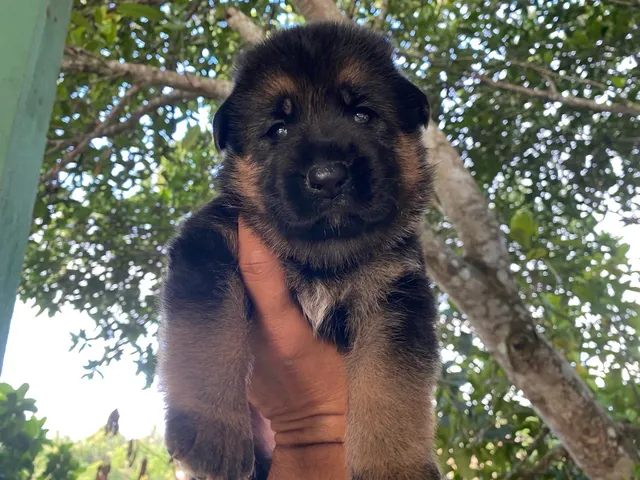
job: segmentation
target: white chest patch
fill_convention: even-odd
[[[328,289],[322,285],[318,284],[298,294],[298,300],[303,311],[309,320],[314,329],[318,328],[334,303],[334,299]]]

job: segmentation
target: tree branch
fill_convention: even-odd
[[[108,12],[112,12],[116,10],[119,5],[124,4],[131,3],[143,5],[154,6],[158,6],[162,5],[169,0],[130,0],[125,2],[114,2],[115,4],[111,7],[107,9]]]
[[[606,112],[636,116],[640,115],[640,106],[630,101],[625,104],[617,103],[610,104],[598,103],[592,100],[570,96],[565,96],[557,92],[541,90],[536,90],[521,86],[502,81],[496,81],[484,75],[478,74],[473,74],[479,81],[491,87],[514,92],[524,95],[562,103],[573,108],[582,109],[588,109],[597,112]]]
[[[159,96],[151,100],[145,105],[131,115],[126,121],[106,126],[98,132],[100,134],[94,138],[105,136],[112,137],[132,128],[136,126],[144,115],[152,113],[159,108],[164,106],[175,105],[180,102],[187,100],[194,99],[199,96],[199,92],[193,92],[175,91],[168,94]]]
[[[544,73],[540,73],[540,74],[545,80],[549,86],[549,87],[551,91],[552,92],[556,94],[558,93],[558,90],[555,84],[550,75]]]
[[[538,434],[527,448],[526,453],[523,457],[519,462],[511,471],[505,478],[505,480],[511,480],[515,478],[519,478],[519,476],[523,467],[532,454],[543,442],[550,431],[547,426],[543,426]]]
[[[92,131],[86,134],[81,138],[73,149],[65,153],[58,163],[40,177],[40,184],[46,184],[52,182],[58,182],[58,176],[60,172],[88,147],[91,141],[96,138],[105,137],[111,137],[134,128],[138,125],[140,118],[162,106],[171,105],[189,99],[196,98],[199,94],[192,92],[175,91],[169,94],[158,96],[150,101],[132,114],[125,122],[113,123],[124,107],[124,97],[121,101],[112,111],[107,118]],[[132,92],[135,87],[132,87],[128,94]]]
[[[346,17],[351,21],[353,21],[358,2],[358,0],[351,0],[348,7],[345,11]]]
[[[562,80],[589,85],[605,90],[606,90],[610,87],[605,84],[591,80],[579,77],[567,75],[547,69],[531,63],[515,60],[510,60],[505,63],[511,64],[538,72],[542,77],[556,77]]]
[[[632,0],[607,0],[606,4],[607,3],[609,3],[627,7],[640,9],[640,2]]]
[[[488,207],[485,197],[478,188],[475,180],[464,166],[457,151],[453,148],[442,131],[441,132],[432,120],[423,137],[430,154],[431,161],[437,168],[435,187],[436,193],[441,202],[446,214],[453,223],[460,238],[464,244],[465,256],[476,263],[493,266],[497,269],[509,270],[510,262],[506,243],[500,231],[499,223]],[[517,287],[505,285],[509,294],[517,294]]]
[[[298,11],[308,22],[328,20],[343,22],[349,21],[342,14],[336,5],[333,0],[292,0],[292,3]]]
[[[529,469],[522,472],[518,478],[521,480],[535,480],[539,477],[541,473],[548,469],[548,468],[553,461],[563,457],[567,456],[567,451],[563,445],[558,445],[550,450],[533,466]]]
[[[62,147],[65,143],[69,145],[75,144],[73,150],[66,152],[58,164],[40,177],[40,183],[47,183],[57,178],[59,171],[74,160],[76,157],[86,149],[92,139],[97,137],[94,132],[101,130],[99,129],[116,121],[126,106],[131,98],[138,94],[140,90],[140,86],[132,86],[112,109],[103,122],[99,122],[97,119],[89,129],[90,133],[82,135],[78,138],[73,138],[61,141],[57,141],[47,154]]]
[[[149,66],[116,61],[94,56],[83,50],[76,47],[66,47],[62,67],[62,72],[71,72],[92,73],[102,75],[108,75],[131,78],[136,85],[143,86],[169,86],[179,90],[195,92],[212,99],[222,99],[228,96],[232,88],[231,81],[212,79],[190,74],[180,74],[176,72]]]
[[[578,465],[593,479],[623,479],[631,470],[637,454],[627,447],[627,442],[620,430],[594,398],[593,394],[566,361],[537,330],[528,310],[516,294],[511,293],[511,275],[507,272],[495,272],[480,264],[457,256],[439,240],[432,229],[425,227],[423,245],[429,274],[439,286],[467,316],[472,327],[487,349],[501,366],[512,383],[521,390],[554,433],[563,443]],[[466,188],[462,185],[453,183],[450,188]],[[495,279],[504,276],[504,283]]]
[[[226,12],[226,20],[230,27],[235,31],[249,44],[256,44],[263,40],[265,37],[263,30],[253,22],[253,20],[242,12],[234,8],[228,8]],[[274,4],[271,8],[275,8]]]
[[[621,428],[626,435],[632,440],[636,443],[638,449],[640,449],[640,424],[633,424],[629,422],[621,422]]]
[[[93,124],[88,130],[90,131],[94,128],[98,127],[101,125],[108,124],[118,120],[120,115],[131,98],[135,96],[142,89],[138,86],[132,86],[127,92],[113,107],[102,123],[97,118],[93,123]],[[45,153],[45,157],[66,146],[77,145],[82,144],[86,134],[81,134],[67,139],[49,140],[47,143],[50,148]],[[75,152],[73,156],[78,155]],[[69,155],[72,152],[68,152]]]

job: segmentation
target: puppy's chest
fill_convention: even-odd
[[[382,259],[362,267],[347,275],[340,277],[310,279],[297,272],[288,271],[289,285],[294,296],[308,320],[314,329],[318,330],[323,323],[331,320],[335,313],[342,313],[348,311],[349,323],[359,323],[362,317],[368,317],[377,313],[380,306],[394,281],[402,276],[403,273],[408,267],[405,261],[394,259]]]
[[[338,285],[320,281],[313,282],[305,282],[296,286],[294,292],[298,302],[303,312],[316,331],[320,326],[337,306],[352,302],[354,291],[347,285]]]

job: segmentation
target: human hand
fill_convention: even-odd
[[[249,393],[249,400],[271,424],[271,428],[275,433],[276,447],[297,447],[307,445],[340,443],[344,442],[347,389],[343,358],[333,346],[315,337],[312,330],[299,308],[291,298],[286,284],[284,271],[276,256],[269,251],[255,234],[240,219],[239,226],[239,261],[242,277],[256,310],[258,321],[253,325],[250,337],[254,363]]]

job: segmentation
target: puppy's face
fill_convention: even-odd
[[[396,71],[392,62],[390,47],[382,38],[359,27],[330,24],[318,24],[280,32],[246,54],[238,66],[234,91],[216,114],[213,125],[216,145],[225,155],[229,193],[239,196],[251,223],[276,243],[289,245],[288,255],[306,260],[311,253],[324,264],[357,258],[357,252],[397,240],[412,228],[422,213],[429,184],[424,152],[420,140],[420,129],[428,126],[429,108],[425,95]]]

